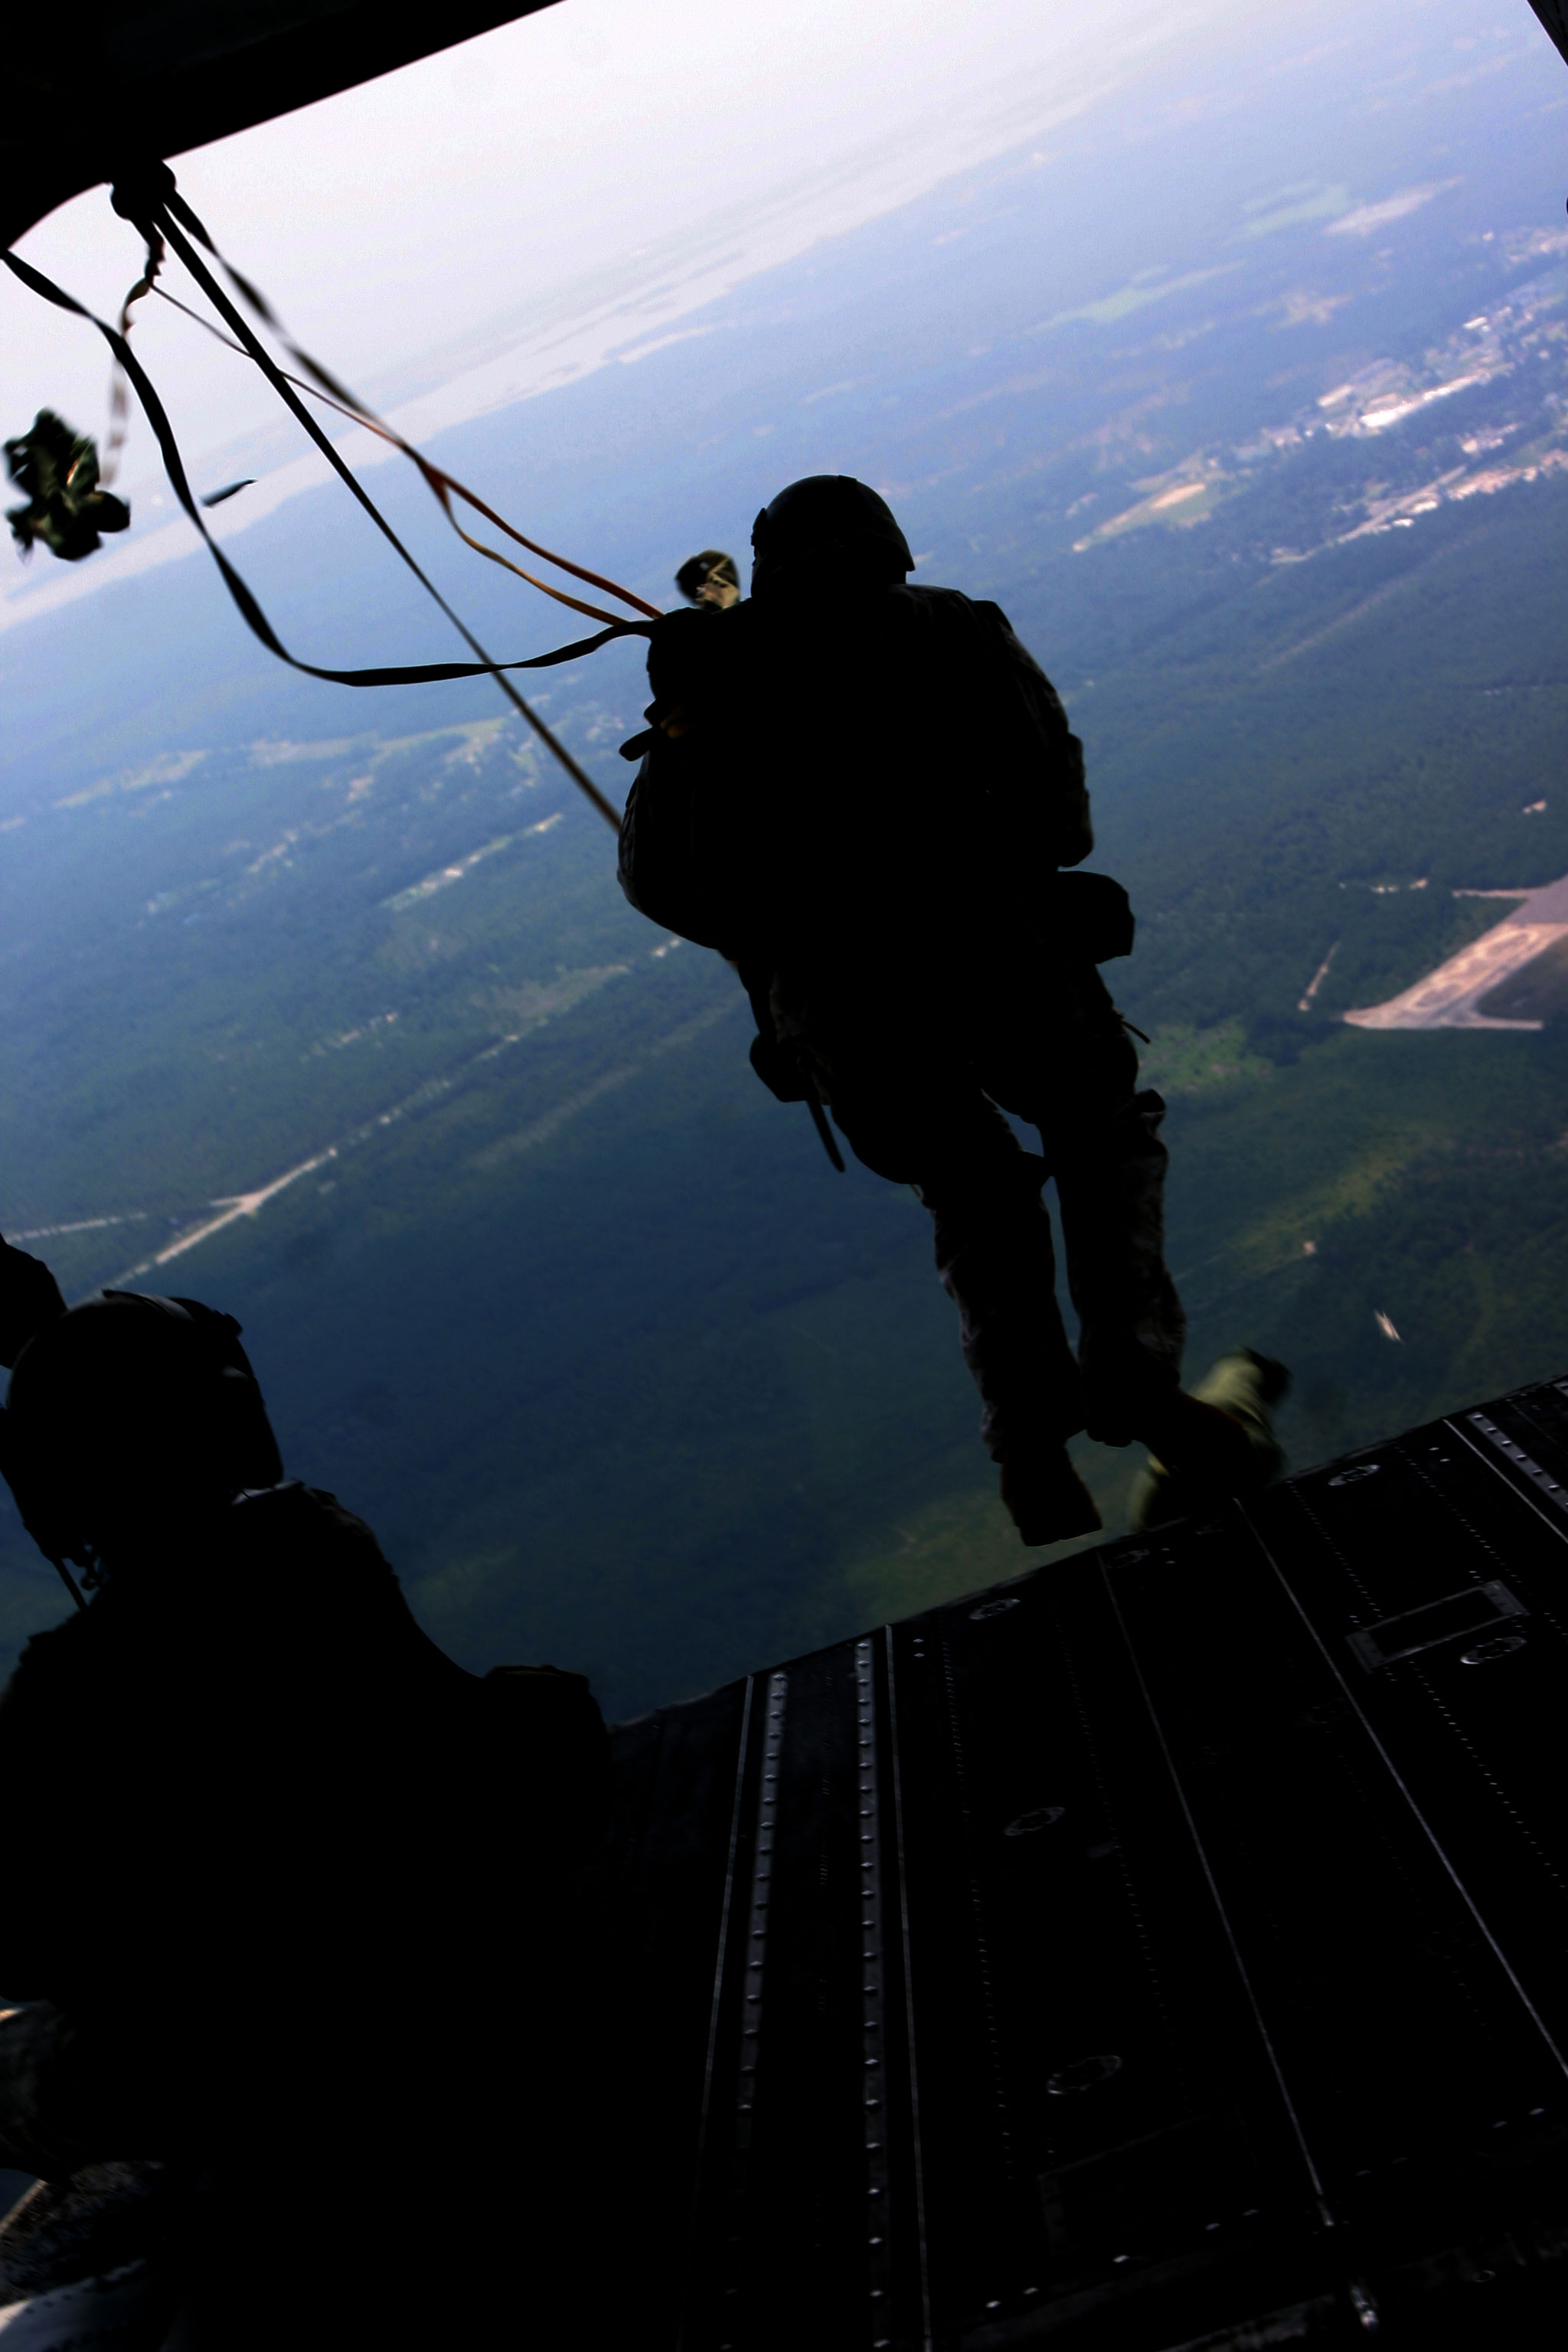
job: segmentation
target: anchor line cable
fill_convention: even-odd
[[[268,650],[292,668],[327,682],[359,688],[442,682],[489,675],[608,824],[619,829],[619,814],[502,673],[510,669],[550,667],[577,658],[620,636],[649,635],[649,622],[616,622],[595,635],[531,658],[502,664],[492,659],[423,572],[278,371],[166,215],[155,223],[244,342],[362,506],[479,659],[471,663],[445,663],[341,670],[308,663],[289,652],[273,628],[254,593],[212,537],[190,488],[183,458],[163,402],[124,336],[13,251],[0,251],[0,258],[21,283],[54,306],[86,320],[101,333],[129,380],[152,425],[174,493],[206,546],[241,616]]]

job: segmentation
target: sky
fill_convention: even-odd
[[[574,323],[578,369],[637,331],[637,310],[674,267],[681,281],[677,313],[825,237],[892,209],[953,173],[1067,121],[1165,51],[1257,12],[1252,0],[751,0],[726,10],[707,0],[559,0],[556,5],[341,96],[176,160],[179,183],[223,249],[265,289],[298,339],[370,399],[395,403]],[[107,354],[89,329],[47,310],[8,276],[0,284],[0,416],[13,434],[46,402],[100,436],[106,410]],[[137,313],[136,339],[196,467],[274,417],[269,393],[174,313],[151,301]],[[17,250],[107,316],[139,271],[139,243],[100,189],[79,197],[26,235]],[[135,492],[157,465],[146,427],[133,420],[121,485]],[[412,422],[420,433],[453,420],[450,404]],[[479,404],[531,387],[528,381],[481,391]]]
[[[683,320],[749,278],[892,210],[993,156],[1072,138],[1091,110],[1239,31],[1256,37],[1284,76],[1303,52],[1345,45],[1344,0],[1296,0],[1287,24],[1262,0],[751,0],[725,10],[708,0],[557,0],[556,5],[342,95],[175,160],[180,185],[229,258],[261,285],[297,338],[416,442],[679,337]],[[237,536],[327,475],[258,375],[155,299],[137,311],[135,342],[166,403],[199,493],[249,476],[258,485],[212,515],[215,536]],[[0,273],[0,430],[19,433],[44,404],[104,441],[110,367],[101,340]],[[0,631],[188,552],[193,533],[174,505],[149,429],[134,411],[116,486],[133,506],[133,530],[86,565],[0,561]],[[140,242],[98,188],[31,230],[18,250],[106,317],[140,270]],[[1453,0],[1401,0],[1403,26],[1428,16],[1452,33]],[[358,471],[387,461],[386,446],[350,433],[343,450]],[[1477,32],[1496,25],[1498,0],[1475,0]],[[174,262],[164,283],[205,308]],[[1521,0],[1510,8],[1551,54]],[[1450,43],[1436,37],[1431,65],[1441,68]]]

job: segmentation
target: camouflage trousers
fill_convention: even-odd
[[[1111,1444],[1128,1443],[1148,1399],[1178,1384],[1185,1319],[1163,1258],[1162,1097],[1137,1087],[1137,1054],[1096,968],[1087,965],[1010,973],[968,999],[913,1008],[907,991],[837,984],[828,973],[775,980],[770,1001],[780,1041],[811,1077],[858,1160],[884,1178],[912,1186],[934,1219],[936,1270],[959,1312],[963,1354],[983,1399],[982,1437],[996,1459],[1022,1442],[1061,1442],[1083,1428]],[[1068,1282],[1080,1332],[1074,1352],[1058,1307],[1051,1222],[1041,1194],[1047,1179],[1055,1180]],[[1041,1153],[1026,1152],[1003,1110],[1039,1130]]]

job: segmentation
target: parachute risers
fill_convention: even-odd
[[[616,1731],[614,1834],[598,1874],[602,1947],[619,1957],[605,2014],[625,2020],[609,2059],[616,2179],[636,2183],[616,2263],[636,2284],[621,2339],[660,2352],[838,2345],[970,2351],[1042,2343],[1091,2352],[1362,2340],[1475,2348],[1555,2340],[1568,2314],[1568,1989],[1560,1964],[1568,1823],[1557,1797],[1568,1664],[1550,1614],[1568,1591],[1568,1380],[1442,1421],[1194,1522],[1112,1544],[651,1715]]]
[[[620,815],[503,674],[507,669],[554,667],[623,635],[648,633],[652,621],[611,622],[597,635],[537,656],[504,663],[494,660],[431,582],[296,394],[293,381],[279,369],[185,237],[181,223],[216,257],[216,248],[199,220],[179,196],[171,172],[160,164],[115,187],[114,207],[140,228],[149,250],[145,276],[127,298],[118,331],[17,255],[0,252],[0,260],[23,284],[56,307],[80,317],[99,330],[133,388],[153,430],[174,495],[208,548],[237,608],[260,643],[289,667],[328,682],[363,688],[489,676],[607,823],[619,830]],[[192,491],[166,411],[127,341],[129,307],[153,286],[166,246],[171,247],[394,551],[479,657],[472,662],[336,670],[304,662],[287,649],[237,570],[213,539]],[[404,448],[424,472],[455,524],[446,490],[461,488],[426,464],[411,447],[367,415],[360,418]],[[605,581],[605,586],[647,614],[654,610],[640,599]],[[229,271],[264,316],[272,317],[255,290]],[[597,610],[548,587],[545,593],[586,613]],[[599,578],[553,557],[579,577]]]
[[[167,184],[146,198],[147,209],[160,200],[168,201],[182,222],[219,264],[252,311],[272,331],[310,382],[279,370],[274,380],[300,391],[395,447],[416,465],[459,538],[470,548],[550,597],[589,617],[611,624],[616,617],[546,583],[467,532],[457,520],[452,499],[460,499],[527,550],[578,579],[620,599],[651,620],[659,617],[659,608],[605,577],[557,554],[517,530],[482,499],[429,460],[289,338],[278,317],[256,286],[222,257],[195,215],[177,196],[171,173],[164,175]],[[163,260],[163,240],[153,230],[149,235],[147,270],[131,291],[121,314],[120,332],[125,335],[130,308],[154,286]],[[159,285],[159,296],[240,357],[259,357],[250,341],[237,342]],[[129,219],[137,217],[136,192],[128,194],[117,188],[111,201]],[[201,501],[207,508],[249,484],[242,482]],[[115,380],[116,416],[122,400],[122,374],[117,367]]]

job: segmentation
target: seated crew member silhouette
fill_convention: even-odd
[[[46,1269],[0,1243],[0,1360],[16,1361],[0,1442],[21,1516],[48,1558],[75,1562],[92,1595],[84,1608],[29,1643],[0,1701],[0,1781],[8,1801],[0,1880],[0,1987],[19,2007],[0,2021],[0,2160],[62,2184],[87,2165],[152,2160],[216,2180],[206,2246],[208,2312],[193,2343],[411,2341],[437,2313],[486,2332],[527,2276],[532,2312],[544,2308],[563,2230],[550,2218],[574,2169],[572,1866],[596,1833],[607,1743],[584,1683],[544,1669],[468,1675],[420,1631],[370,1529],[326,1494],[289,1481],[234,1320],[194,1302],[110,1292],[66,1312]],[[241,2312],[224,2301],[237,2273]]]
[[[624,749],[643,758],[621,830],[620,881],[633,906],[736,964],[759,1022],[752,1063],[784,1099],[817,1096],[865,1165],[917,1191],[934,1219],[937,1271],[959,1311],[963,1349],[983,1400],[982,1435],[1000,1466],[1002,1496],[1026,1544],[1094,1530],[1100,1517],[1066,1449],[1079,1430],[1112,1445],[1145,1441],[1184,1504],[1260,1483],[1275,1464],[1243,1419],[1179,1387],[1184,1318],[1163,1255],[1163,1102],[1138,1086],[1134,1046],[1096,966],[1131,944],[1124,894],[1105,877],[1068,875],[1093,847],[1082,755],[1057,694],[994,604],[906,582],[914,559],[886,502],[852,478],[819,476],[790,485],[755,519],[752,597],[712,617],[676,612],[658,623],[649,640],[650,731]],[[1040,1193],[1056,1178],[1070,1290],[1081,1329],[1075,1358],[1057,1305],[1050,1223]],[[1004,1109],[1040,1130],[1041,1156],[1022,1150]]]

